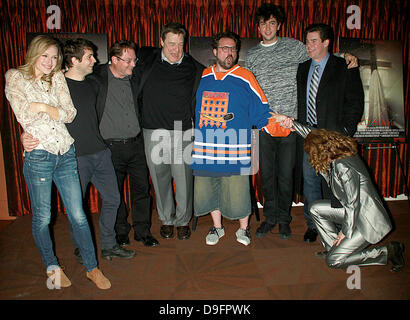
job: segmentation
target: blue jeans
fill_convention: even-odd
[[[53,250],[52,242],[50,236],[49,226],[51,215],[51,192],[52,182],[54,181],[64,204],[70,224],[73,226],[73,233],[76,241],[79,245],[81,256],[83,257],[84,265],[88,272],[97,267],[97,263],[93,244],[89,226],[82,205],[82,197],[80,184],[77,169],[74,146],[72,145],[66,153],[62,155],[55,155],[43,150],[35,150],[25,153],[25,158],[23,171],[29,192],[32,205],[33,216],[32,221],[32,231],[34,239],[42,259],[48,270],[54,269],[58,266],[58,262]]]
[[[304,206],[304,216],[306,220],[308,228],[316,230],[315,225],[310,215],[309,211],[309,207],[314,201],[318,200],[322,200],[321,178],[321,174],[316,174],[316,172],[308,160],[308,156],[305,151],[303,154],[303,187],[305,199]]]

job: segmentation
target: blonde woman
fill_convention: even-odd
[[[296,121],[283,115],[275,114],[276,120],[281,122],[282,126],[295,131],[304,138],[304,149],[313,168],[325,178],[334,195],[344,207],[340,208],[332,208],[330,200],[320,200],[313,202],[310,206],[309,211],[316,226],[326,251],[318,254],[319,257],[325,258],[328,266],[332,268],[345,268],[350,265],[364,266],[369,265],[385,265],[390,261],[393,265],[390,271],[399,272],[404,266],[403,252],[405,247],[402,243],[393,241],[386,246],[368,247],[381,241],[391,230],[392,226],[388,215],[366,168],[358,154],[357,144],[355,140],[338,132],[322,129],[312,130]]]
[[[47,269],[47,275],[55,286],[69,287],[71,282],[59,265],[52,246],[49,229],[51,213],[51,193],[52,181],[56,185],[67,212],[67,216],[74,230],[74,236],[79,244],[84,263],[87,270],[86,277],[97,285],[101,289],[108,289],[111,285],[109,281],[98,268],[94,248],[88,223],[82,205],[82,198],[72,137],[68,133],[65,124],[71,122],[76,115],[76,110],[73,105],[64,76],[61,70],[62,60],[62,53],[58,41],[50,37],[41,35],[34,38],[30,44],[25,59],[25,64],[15,69],[10,69],[6,74],[6,83],[5,92],[15,115],[24,130],[39,140],[39,144],[32,152],[25,152],[25,157],[23,171],[29,192],[33,210],[32,227],[33,236],[43,262]]]

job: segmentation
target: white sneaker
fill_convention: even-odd
[[[222,228],[217,228],[214,226],[213,226],[206,237],[206,244],[209,245],[214,245],[218,243],[220,238],[224,236],[225,234],[223,225]]]
[[[251,240],[250,235],[249,228],[248,226],[246,230],[239,228],[236,233],[237,239],[238,242],[246,246],[250,244]]]

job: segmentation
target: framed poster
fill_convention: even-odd
[[[359,58],[360,72],[365,95],[365,102],[364,111],[361,122],[359,123],[355,138],[362,140],[378,138],[403,138],[405,134],[405,127],[403,89],[403,76],[402,45],[401,41],[348,38],[341,37],[339,40],[339,51],[352,53]]]

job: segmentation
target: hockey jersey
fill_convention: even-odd
[[[252,143],[251,136],[252,126],[262,129],[275,136],[288,136],[290,131],[269,120],[271,116],[267,100],[254,75],[248,70],[236,64],[235,66],[223,73],[216,72],[213,66],[204,70],[196,95],[195,126],[195,134],[191,167],[194,172],[201,172],[201,175],[218,175],[218,173],[225,175],[250,174],[251,162],[251,151]]]

